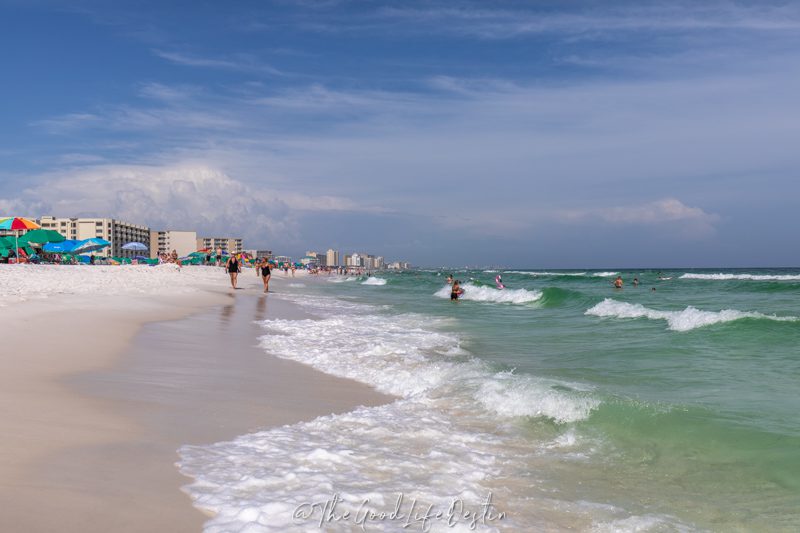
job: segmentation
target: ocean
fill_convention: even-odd
[[[264,320],[261,344],[266,353],[308,364],[327,373],[359,380],[400,398],[393,403],[242,436],[233,441],[181,448],[181,470],[197,480],[187,488],[197,505],[218,514],[207,524],[208,531],[501,531],[798,531],[800,522],[800,269],[679,270],[561,271],[422,270],[379,274],[373,278],[332,276],[275,285],[277,297],[291,300],[315,317],[309,320]],[[467,288],[462,300],[451,302],[444,278],[451,273]],[[620,291],[611,285],[618,273],[626,282]],[[495,275],[502,274],[505,290],[494,289]]]

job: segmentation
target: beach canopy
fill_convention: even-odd
[[[28,232],[19,238],[20,242],[30,243],[32,245],[42,245],[53,242],[56,243],[65,241],[66,239],[63,235],[56,231],[47,229],[35,229]]]
[[[88,253],[100,250],[110,246],[112,244],[105,239],[97,238],[84,239],[86,240],[81,241],[73,248],[71,253],[79,253],[81,254]]]
[[[122,250],[141,251],[145,251],[149,249],[148,246],[140,242],[130,242],[122,246]]]
[[[53,242],[43,245],[43,251],[50,253],[63,253],[61,254],[79,253],[74,251],[77,244],[82,241],[68,239],[60,242]]]

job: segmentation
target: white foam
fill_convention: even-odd
[[[538,271],[509,271],[506,273],[512,273],[529,275],[534,276],[561,276],[580,277],[588,275],[586,272],[560,272]]]
[[[59,295],[107,295],[130,294],[162,294],[192,292],[210,285],[220,286],[227,278],[223,269],[215,267],[197,266],[186,266],[179,268],[173,264],[165,264],[156,266],[132,265],[109,266],[105,265],[22,265],[0,265],[0,287],[2,287],[2,298],[0,304]]]
[[[280,294],[324,316],[318,320],[268,320],[261,323],[270,334],[260,339],[266,352],[307,364],[331,374],[355,379],[402,398],[392,403],[257,433],[210,446],[186,446],[180,450],[182,472],[196,479],[187,489],[198,507],[216,514],[206,525],[206,531],[318,531],[318,521],[293,522],[292,516],[298,505],[328,501],[336,491],[344,500],[339,509],[355,511],[363,499],[370,498],[369,509],[391,512],[398,493],[444,510],[455,496],[475,507],[492,489],[506,511],[531,510],[527,493],[505,487],[512,478],[525,487],[532,481],[527,459],[536,453],[528,439],[516,432],[514,424],[498,424],[498,420],[526,417],[548,418],[563,424],[587,417],[595,404],[587,391],[579,391],[565,383],[494,371],[462,349],[460,336],[440,329],[452,326],[452,320],[413,314],[388,316],[377,313],[377,308],[329,298]],[[534,519],[509,518],[502,522],[478,525],[475,531],[521,530]],[[401,522],[383,521],[368,529],[377,531],[409,531]],[[324,523],[324,531],[357,531],[352,522]],[[466,523],[456,528],[434,523],[431,531],[468,531]],[[505,480],[500,489],[490,484],[493,479]],[[575,446],[576,435],[567,438]]]
[[[593,277],[611,277],[619,275],[619,272],[597,272],[592,274]]]
[[[369,277],[360,284],[364,285],[381,286],[386,285],[387,281],[387,280],[382,278],[371,276],[373,277]]]
[[[727,309],[716,312],[700,310],[690,306],[680,311],[663,311],[651,309],[639,304],[626,303],[607,298],[590,309],[584,314],[602,317],[631,318],[646,318],[654,320],[666,320],[670,330],[683,332],[706,326],[748,318],[763,319],[778,321],[795,321],[800,320],[796,317],[788,316],[781,317],[774,315],[768,315],[757,312],[745,312],[731,309]]]
[[[338,277],[333,277],[328,279],[327,281],[332,283],[336,283],[351,282],[356,281],[358,278],[350,276],[346,277],[336,276]]]
[[[470,283],[462,284],[465,292],[459,298],[463,300],[496,303],[525,304],[537,301],[543,297],[542,291],[522,289],[507,289],[500,290],[489,287],[477,286]],[[437,298],[450,298],[451,288],[448,284],[434,294]]]
[[[738,280],[761,281],[800,281],[800,274],[782,275],[739,274],[722,273],[710,274],[686,273],[679,277],[682,279],[710,280]]]
[[[586,419],[599,404],[598,400],[588,395],[574,394],[569,396],[553,388],[554,382],[527,375],[518,375],[511,372],[501,372],[484,381],[479,388],[476,399],[488,409],[502,416],[511,417],[546,417],[562,423]]]

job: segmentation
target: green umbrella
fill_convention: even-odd
[[[26,232],[26,234],[20,237],[19,241],[32,244],[33,245],[41,245],[49,243],[56,243],[65,241],[65,237],[58,232],[53,230],[43,229],[37,229]]]

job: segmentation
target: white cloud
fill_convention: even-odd
[[[155,49],[151,51],[158,57],[179,65],[194,67],[201,67],[245,72],[265,74],[276,76],[282,76],[284,73],[268,64],[263,63],[253,56],[248,54],[241,54],[234,56],[223,58],[212,58],[195,56],[178,52],[166,51]]]
[[[266,187],[257,187],[243,183],[206,164],[185,163],[165,166],[125,165],[101,165],[45,175],[38,178],[39,184],[23,191],[17,198],[0,199],[0,210],[60,216],[107,216],[148,225],[155,229],[194,229],[201,233],[220,235],[241,235],[252,244],[265,243],[277,237],[285,239],[294,235],[298,218],[308,211],[369,211],[344,198],[333,196],[312,196],[295,193],[286,193]]]

